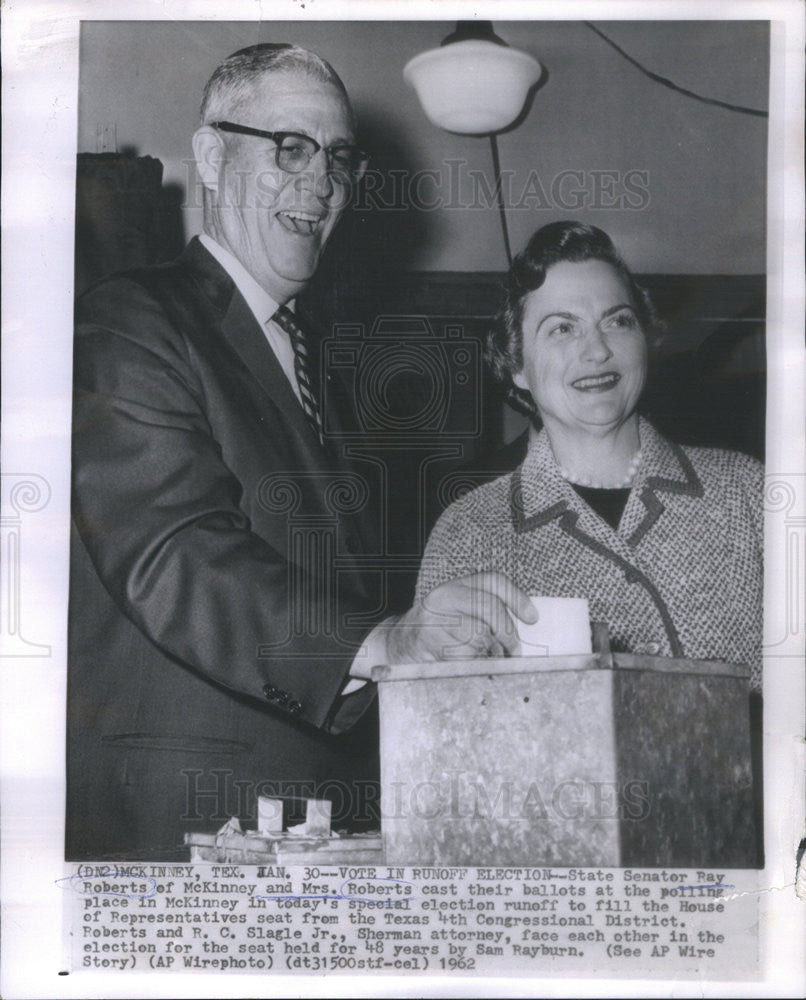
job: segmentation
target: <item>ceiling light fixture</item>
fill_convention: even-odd
[[[497,198],[508,262],[512,261],[503,197],[496,134],[512,125],[521,114],[529,91],[537,82],[543,72],[540,63],[528,53],[512,48],[495,34],[490,21],[458,21],[454,32],[446,37],[439,47],[419,54],[407,63],[403,71],[404,80],[415,90],[427,119],[446,131],[471,135],[490,135]]]

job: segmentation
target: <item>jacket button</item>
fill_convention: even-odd
[[[639,578],[639,573],[635,569],[631,568],[627,568],[625,571],[625,578],[626,582],[632,584],[638,582]]]
[[[279,691],[275,699],[277,704],[282,707],[286,706],[289,700],[289,694],[285,691]]]
[[[263,694],[268,700],[272,700],[276,697],[278,693],[278,689],[274,686],[270,684],[266,684],[263,688]]]
[[[291,700],[288,704],[287,709],[290,715],[297,715],[301,712],[302,708],[301,703],[295,700]]]
[[[657,656],[659,653],[661,648],[660,643],[652,641],[654,642],[640,643],[635,646],[635,653],[639,655]]]

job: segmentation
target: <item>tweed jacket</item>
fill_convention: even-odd
[[[592,620],[608,623],[613,650],[665,656],[726,660],[751,666],[751,687],[760,686],[762,625],[762,533],[763,467],[754,459],[740,453],[700,447],[681,447],[666,440],[642,417],[639,427],[643,458],[617,531],[596,514],[560,475],[545,429],[532,441],[526,459],[515,472],[469,492],[445,510],[429,538],[418,581],[417,596],[422,598],[441,582],[480,571],[501,571],[532,596],[587,597]]]

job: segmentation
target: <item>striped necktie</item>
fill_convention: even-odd
[[[294,369],[303,410],[320,443],[323,443],[322,423],[320,411],[311,379],[306,337],[294,314],[285,306],[281,306],[271,319],[288,334],[294,353]]]

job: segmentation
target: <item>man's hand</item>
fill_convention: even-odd
[[[480,573],[444,583],[436,588],[423,600],[415,605],[386,630],[386,662],[390,664],[421,661],[515,655],[519,650],[519,641],[513,617],[534,624],[538,616],[528,596],[501,573]]]

